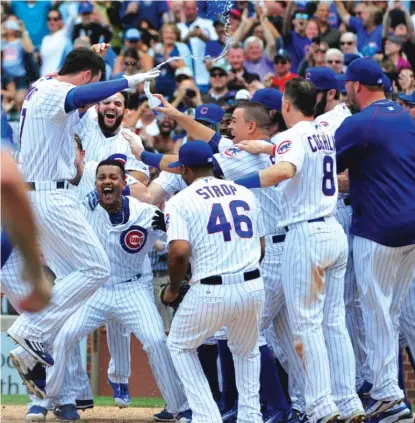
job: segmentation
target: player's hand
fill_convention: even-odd
[[[158,107],[154,108],[154,110],[174,119],[178,117],[182,116],[182,113],[172,105],[166,101],[166,100],[162,95],[158,94],[154,94],[154,96],[158,98],[162,103],[163,106]]]
[[[32,312],[39,312],[48,305],[51,299],[52,295],[52,284],[43,275],[42,279],[36,283],[30,295],[20,302],[19,306],[23,311]]]
[[[272,88],[273,79],[275,75],[272,73],[267,73],[269,74],[265,75],[263,81],[266,88]]]
[[[134,156],[135,156],[137,160],[140,160],[141,154],[144,150],[142,139],[132,131],[128,129],[123,129],[123,130],[122,134],[129,144],[132,152]]]
[[[150,81],[156,78],[160,75],[160,70],[151,70],[149,71],[144,73],[140,73],[133,75],[123,75],[123,76],[128,82],[128,87],[130,88],[134,88],[146,81]]]
[[[110,44],[104,43],[98,43],[91,46],[91,49],[101,57],[104,58],[110,46]]]
[[[164,213],[159,210],[156,210],[155,215],[154,215],[152,220],[151,225],[154,230],[159,230],[165,232],[167,231],[167,227],[166,226]]]
[[[238,143],[236,146],[242,150],[255,155],[261,154],[265,154],[272,155],[273,145],[274,144],[265,144],[259,141],[247,140]]]
[[[179,295],[179,292],[175,293],[171,290],[171,286],[170,284],[165,287],[164,291],[162,294],[162,302],[166,304],[172,303],[176,300]]]

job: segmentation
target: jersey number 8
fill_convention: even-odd
[[[327,196],[333,196],[336,191],[334,177],[334,159],[330,156],[326,155],[323,160],[323,169],[322,190],[323,194]]]
[[[238,214],[238,209],[241,208],[245,211],[251,210],[246,202],[239,200],[235,200],[229,203],[229,208],[231,212],[233,220],[235,233],[242,238],[251,238],[253,235],[253,225],[251,219],[247,216],[242,214]],[[209,234],[214,234],[219,232],[223,232],[224,241],[227,242],[231,240],[231,235],[232,225],[227,220],[222,205],[218,203],[213,204],[207,228]]]

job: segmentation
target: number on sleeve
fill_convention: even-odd
[[[251,238],[253,235],[253,225],[251,219],[246,215],[238,213],[238,209],[242,208],[245,211],[251,210],[246,202],[239,200],[234,200],[229,205],[233,220],[234,225],[234,229],[237,235],[242,238]],[[232,226],[227,220],[221,204],[215,203],[212,208],[212,210],[207,227],[208,233],[211,234],[222,232],[223,233],[224,241],[227,242],[231,240],[231,234]]]
[[[19,138],[19,142],[21,146],[22,137],[22,134],[25,121],[27,109],[25,108],[23,108],[21,114],[20,131]]]
[[[331,156],[325,155],[323,162],[323,171],[322,190],[324,195],[329,196],[333,196],[336,191],[334,177],[334,162]]]

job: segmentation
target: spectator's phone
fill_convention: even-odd
[[[188,98],[192,98],[196,97],[197,93],[195,90],[191,89],[186,89],[186,95]]]

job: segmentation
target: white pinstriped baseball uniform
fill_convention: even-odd
[[[40,234],[40,245],[46,261],[57,277],[53,291],[51,304],[39,313],[23,313],[8,331],[34,341],[47,341],[75,310],[101,286],[109,276],[110,268],[108,259],[97,237],[83,215],[74,189],[57,189],[57,181],[64,181],[75,177],[75,165],[74,128],[79,119],[79,114],[77,110],[66,113],[65,108],[66,95],[75,86],[57,80],[43,77],[32,85],[23,104],[20,126],[21,149],[23,158],[22,169],[27,181],[36,183],[36,190],[30,192],[30,199],[39,224]],[[68,182],[63,182],[63,187],[69,187]]]
[[[177,413],[188,408],[186,400],[165,343],[166,339],[162,322],[154,301],[151,282],[152,275],[147,254],[161,233],[152,229],[151,222],[157,208],[129,197],[124,197],[123,215],[129,214],[128,221],[117,225],[113,225],[106,210],[98,205],[94,211],[87,212],[87,219],[96,232],[110,259],[112,272],[109,280],[86,303],[69,318],[56,337],[53,348],[57,358],[55,365],[48,371],[46,390],[50,398],[58,397],[61,389],[68,356],[66,351],[78,343],[87,334],[109,321],[114,320],[127,326],[140,340],[149,357],[154,376],[170,412]],[[71,401],[72,404],[77,396],[73,395]]]
[[[400,324],[401,332],[405,337],[408,344],[410,350],[413,356],[415,355],[415,273],[414,271],[413,281],[410,289],[407,295],[402,304],[400,320]]]
[[[166,194],[170,197],[174,195],[175,193],[180,191],[186,188],[187,186],[180,174],[175,174],[164,171],[162,171],[157,178],[151,182],[157,184],[162,187]]]
[[[347,261],[347,239],[342,228],[332,216],[335,209],[337,198],[337,184],[334,137],[318,128],[312,122],[302,121],[277,136],[275,151],[276,162],[289,162],[297,168],[294,177],[281,183],[282,195],[285,200],[281,204],[281,224],[288,228],[283,255],[282,273],[284,291],[290,320],[295,339],[296,350],[303,360],[305,369],[305,398],[309,419],[312,423],[339,410],[342,418],[346,418],[358,412],[363,412],[363,408],[355,390],[355,365],[353,351],[344,318],[344,277]]]
[[[348,238],[348,259],[345,277],[345,293],[346,323],[350,336],[355,354],[356,366],[356,386],[358,390],[365,380],[370,380],[369,375],[369,370],[365,364],[366,356],[364,337],[364,324],[354,268],[353,253],[353,235],[350,234],[350,229],[353,209],[350,204],[344,204],[349,195],[339,192],[335,216],[343,228]],[[352,114],[344,103],[337,105],[331,110],[319,116],[315,119],[315,123],[323,127],[325,131],[334,136],[335,132],[344,120]]]
[[[197,180],[170,200],[166,206],[165,214],[168,227],[168,241],[187,240],[191,247],[192,285],[173,320],[168,343],[175,367],[184,386],[193,414],[192,421],[196,423],[206,422],[219,423],[222,419],[197,356],[196,348],[226,324],[228,331],[228,343],[234,358],[236,379],[239,395],[238,421],[242,423],[262,423],[259,402],[259,384],[260,358],[258,345],[259,329],[264,299],[263,280],[255,275],[253,280],[244,281],[244,273],[259,268],[260,248],[260,238],[264,233],[260,208],[252,192],[231,182],[208,177]],[[222,275],[222,285],[204,285],[200,280],[214,275]]]

